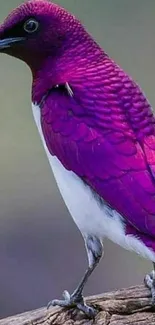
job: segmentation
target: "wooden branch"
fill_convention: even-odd
[[[55,307],[51,308],[47,313],[47,308],[44,308],[32,311],[19,315],[0,320],[0,325],[155,325],[155,309],[151,305],[151,300],[149,291],[143,286],[137,286],[126,289],[119,290],[114,292],[104,294],[90,297],[86,299],[88,303],[94,305],[98,310],[96,317],[92,320],[88,319],[83,313],[75,309],[66,310],[66,309]]]

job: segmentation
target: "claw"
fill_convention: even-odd
[[[80,311],[84,312],[87,316],[92,318],[93,316],[94,318],[97,313],[97,311],[92,307],[91,307],[84,303],[83,296],[78,293],[70,295],[68,291],[65,290],[63,293],[63,296],[64,300],[56,300],[58,299],[53,300],[48,303],[47,308],[48,309],[52,306],[69,307],[74,307],[76,306]]]
[[[55,300],[50,301],[47,306],[47,310],[48,309],[53,306],[57,306],[58,300],[55,299]]]

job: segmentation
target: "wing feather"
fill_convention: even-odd
[[[78,78],[72,81],[71,87],[74,94],[72,98],[66,93],[61,92],[57,89],[53,90],[42,107],[41,122],[44,135],[48,148],[52,155],[56,155],[66,169],[71,170],[80,177],[113,208],[119,212],[126,220],[130,224],[140,231],[155,237],[155,137],[155,120],[150,106],[145,97],[137,85],[114,64],[110,81],[106,76],[105,72],[99,77],[94,80],[93,75],[93,71],[85,79],[83,76],[80,82],[80,87],[78,87],[79,82]]]

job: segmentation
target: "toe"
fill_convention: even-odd
[[[63,298],[67,301],[69,302],[71,298],[71,297],[68,291],[66,289],[63,293]]]
[[[68,306],[68,301],[64,300],[60,300],[54,299],[56,300],[53,300],[48,304],[47,309],[49,309],[49,307],[54,306],[64,307]]]
[[[146,287],[150,289],[152,297],[152,304],[155,305],[155,271],[150,272],[152,273],[146,275],[144,279],[144,284],[145,282]]]
[[[152,305],[155,306],[155,290],[153,294],[152,292]]]
[[[96,309],[85,304],[77,304],[77,308],[86,314],[88,317],[93,318],[96,316],[97,312],[97,311]]]
[[[153,280],[155,280],[155,270],[152,270],[151,274],[150,272],[150,278]]]
[[[144,279],[144,282],[146,286],[150,289],[152,289],[153,284],[153,280],[151,276],[148,274],[147,274]]]

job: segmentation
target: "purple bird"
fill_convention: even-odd
[[[86,282],[101,258],[103,249],[102,244],[104,237],[107,237],[124,248],[134,251],[153,262],[154,270],[145,277],[145,284],[151,291],[153,304],[155,301],[155,118],[151,106],[138,86],[99,46],[75,17],[59,6],[46,0],[30,0],[17,8],[8,16],[0,27],[0,51],[23,60],[30,68],[33,76],[32,93],[32,108],[35,121],[58,186],[65,203],[70,213],[81,232],[84,239],[88,256],[89,266],[78,286],[71,295],[66,290],[63,295],[64,300],[54,300],[48,304],[71,307],[75,306],[90,316],[95,315],[95,310],[84,302],[82,292]]]

